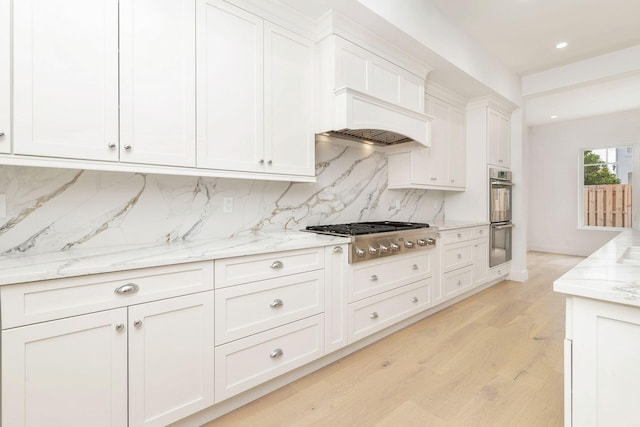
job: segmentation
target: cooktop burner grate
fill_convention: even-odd
[[[306,227],[306,230],[311,231],[352,236],[361,235],[417,229],[424,228],[428,228],[430,224],[422,223],[396,222],[394,221],[378,221],[376,222],[366,222],[342,224],[323,225],[311,226]]]

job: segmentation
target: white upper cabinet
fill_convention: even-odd
[[[510,121],[508,117],[497,111],[491,108],[487,108],[487,126],[488,164],[509,168],[510,166]]]
[[[195,166],[195,16],[195,0],[120,0],[120,161],[180,166]]]
[[[10,96],[11,91],[10,66],[10,53],[11,47],[10,42],[11,38],[10,29],[10,0],[0,0],[0,153],[9,153],[11,150],[11,124],[10,115],[11,111]]]
[[[198,64],[198,167],[251,172],[314,176],[313,79],[313,43],[241,9],[220,0],[201,0],[198,13],[201,19],[198,34],[199,41]]]
[[[42,0],[27,0],[14,3],[14,60],[13,65],[14,87],[14,153],[18,154],[78,159],[118,161],[179,166],[195,166],[195,0],[122,0],[65,0],[61,3]]]
[[[466,127],[465,111],[457,105],[430,95],[426,95],[426,101],[427,113],[433,117],[431,124],[431,147],[404,153],[389,155],[389,188],[427,188],[460,191],[465,189],[466,183]]]
[[[19,154],[102,160],[118,160],[118,151],[108,147],[118,145],[118,0],[66,0],[55,2],[44,0],[21,0],[13,2],[13,135],[14,153]]]

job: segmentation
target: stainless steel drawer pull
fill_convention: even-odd
[[[419,301],[418,297],[413,296],[415,297],[412,298],[412,302],[416,303],[417,302]]]
[[[280,269],[284,267],[284,264],[280,261],[275,261],[271,264],[270,268],[275,269]]]
[[[420,267],[416,264],[413,264],[412,267],[413,270],[418,270],[419,268]]]
[[[143,322],[140,320],[136,320],[136,322],[135,320],[133,324],[134,326],[134,327],[138,328],[142,327]]]
[[[283,356],[283,350],[279,348],[274,350],[270,353],[270,358],[275,359],[280,357]]]
[[[377,275],[373,274],[375,275],[371,275],[370,278],[371,281],[378,281],[378,279],[379,279]]]
[[[134,294],[138,292],[140,288],[137,284],[131,283],[129,283],[116,288],[114,292],[119,295],[123,295]]]
[[[274,301],[270,303],[270,307],[273,308],[277,308],[283,306],[283,301],[280,299],[275,299]]]
[[[337,246],[333,248],[333,253],[338,254],[344,253],[343,252],[343,251],[342,247]]]
[[[370,316],[371,319],[377,319],[379,316],[377,312],[373,312]]]
[[[123,324],[118,324],[115,326],[115,330],[118,332],[122,332],[125,328],[125,325]]]

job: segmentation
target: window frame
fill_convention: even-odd
[[[637,215],[638,210],[636,206],[640,201],[637,193],[640,189],[636,189],[636,185],[632,185],[632,205],[631,209],[632,221],[632,227],[623,227],[595,226],[585,225],[584,218],[584,170],[585,166],[584,161],[584,151],[607,150],[613,148],[632,148],[632,180],[631,184],[634,184],[633,176],[639,175],[635,172],[640,171],[638,155],[640,148],[640,143],[622,143],[608,146],[604,145],[593,147],[585,147],[579,148],[579,153],[578,157],[579,161],[577,189],[578,193],[578,203],[577,207],[578,213],[578,229],[582,230],[605,231],[622,231],[635,229],[638,220]],[[614,163],[604,161],[608,165]],[[616,165],[620,162],[616,159]]]

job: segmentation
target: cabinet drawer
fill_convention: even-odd
[[[448,273],[443,276],[443,285],[445,298],[451,297],[457,294],[465,291],[471,289],[472,285],[472,267],[468,267],[463,269],[458,270]]]
[[[323,312],[324,308],[324,272],[320,270],[299,274],[216,290],[215,315],[215,337],[216,345],[221,344]]]
[[[490,268],[488,274],[488,281],[492,281],[501,278],[505,278],[510,273],[511,263],[507,262],[498,266]]]
[[[451,244],[444,247],[442,254],[443,271],[446,272],[466,266],[471,265],[473,254],[473,244],[464,242],[457,244]]]
[[[202,262],[150,268],[42,281],[0,287],[0,304],[2,327],[3,329],[103,310],[199,292],[213,289],[213,261]]]
[[[354,303],[349,304],[349,339],[350,343],[381,330],[428,308],[431,304],[430,298],[432,282],[432,278],[428,278]]]
[[[431,276],[431,255],[430,251],[425,251],[424,253],[407,257],[402,259],[384,260],[386,261],[376,260],[370,264],[360,267],[355,267],[353,273],[352,280],[349,287],[349,302],[354,302],[370,296],[384,292]]]
[[[320,269],[324,267],[324,253],[323,248],[313,248],[304,250],[288,251],[274,253],[215,260],[215,287],[219,288],[266,279],[285,276],[287,275]]]
[[[440,244],[445,244],[456,243],[484,237],[488,237],[489,230],[489,226],[479,226],[477,227],[471,227],[441,231],[440,234]]]
[[[215,348],[215,370],[216,374],[215,395],[216,403],[310,362],[324,355],[324,316],[320,314],[315,316],[220,346]]]

